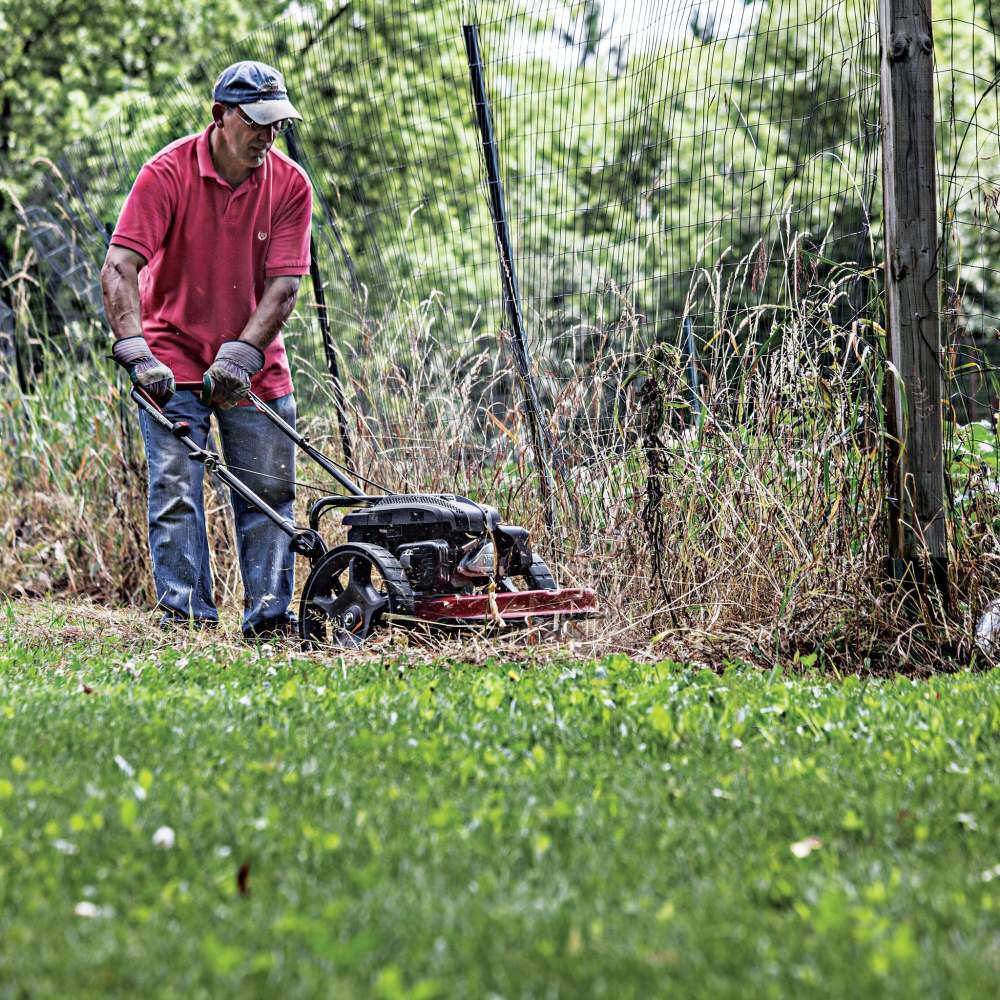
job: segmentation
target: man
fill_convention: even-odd
[[[244,61],[225,68],[213,87],[212,124],[203,132],[172,142],[142,167],[123,208],[102,271],[105,310],[116,338],[112,355],[172,418],[189,422],[193,439],[204,447],[213,413],[227,464],[265,474],[238,473],[248,486],[285,517],[291,517],[295,458],[293,444],[246,400],[250,388],[293,426],[296,419],[291,379],[280,330],[293,308],[301,276],[309,269],[312,194],[305,172],[273,147],[276,138],[301,116],[290,103],[281,74],[267,64]],[[140,417],[149,477],[149,536],[156,590],[164,627],[186,623],[205,628],[217,624],[203,503],[203,466],[189,458],[184,447],[143,413]],[[249,639],[290,632],[296,620],[291,610],[294,559],[285,536],[266,517],[233,494],[238,551],[245,596],[242,632]],[[207,371],[214,389],[209,406],[191,391],[175,392],[176,382],[201,382]]]

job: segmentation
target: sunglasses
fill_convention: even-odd
[[[243,123],[256,132],[261,133],[265,131],[273,129],[277,134],[282,134],[288,131],[294,124],[294,119],[283,119],[267,124],[259,124],[248,117],[239,106],[235,106],[234,109]]]

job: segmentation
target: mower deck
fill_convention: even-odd
[[[555,618],[572,619],[592,616],[598,611],[596,594],[590,588],[562,588],[553,590],[537,590],[506,592],[496,592],[493,596],[495,611],[490,608],[490,594],[460,595],[444,595],[435,597],[419,598],[414,602],[414,618],[440,624],[518,623],[523,624],[534,618]]]

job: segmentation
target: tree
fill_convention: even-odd
[[[251,7],[233,0],[7,0],[0,7],[0,124],[0,178],[15,196],[23,195],[33,173],[33,161],[39,157],[55,159],[73,142],[91,134],[124,105],[142,96],[160,94],[191,67],[247,33],[256,24],[276,18],[286,10],[289,0],[264,0]],[[0,186],[0,265],[10,250],[12,207]]]

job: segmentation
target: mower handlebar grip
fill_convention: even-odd
[[[190,391],[199,394],[200,401],[205,405],[210,405],[214,387],[212,379],[210,374],[206,372],[201,382],[176,382],[176,391]]]

